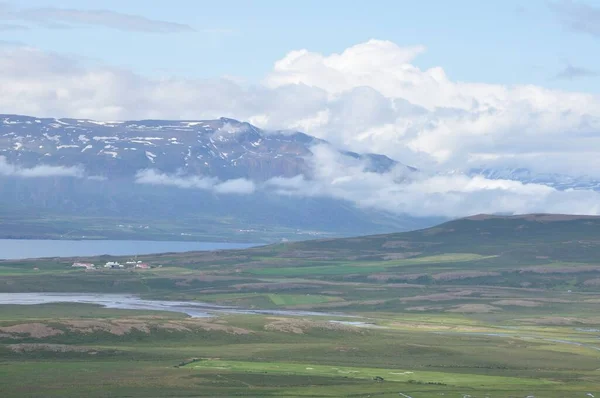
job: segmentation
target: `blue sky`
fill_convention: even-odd
[[[277,61],[290,51],[304,48],[314,52],[327,54],[340,52],[349,47],[373,38],[392,41],[400,46],[423,45],[428,49],[412,62],[423,69],[441,65],[452,80],[507,84],[534,84],[546,87],[600,93],[600,77],[591,75],[570,79],[555,79],[556,75],[570,66],[575,70],[584,69],[593,72],[600,66],[600,37],[574,31],[561,22],[560,13],[553,8],[551,2],[542,0],[518,1],[430,0],[416,1],[234,1],[230,0],[214,1],[188,0],[148,1],[20,0],[7,3],[20,10],[49,7],[72,9],[106,10],[188,25],[194,30],[167,34],[125,31],[101,26],[83,26],[79,29],[52,29],[25,22],[31,29],[0,32],[2,40],[19,42],[44,49],[86,57],[91,61],[122,67],[152,76],[212,77],[226,75],[239,77],[252,82],[262,79]],[[586,5],[600,7],[600,1],[586,1]]]

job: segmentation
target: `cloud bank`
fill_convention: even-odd
[[[574,190],[560,191],[548,186],[539,184],[525,184],[517,181],[505,180],[491,180],[480,176],[470,177],[460,174],[451,174],[441,175],[407,171],[405,167],[399,166],[387,173],[380,174],[366,171],[368,167],[363,161],[342,156],[324,144],[313,148],[314,157],[310,158],[315,172],[314,179],[308,180],[301,176],[290,178],[274,178],[266,182],[265,189],[271,189],[281,195],[315,197],[331,197],[350,201],[361,207],[384,210],[399,214],[410,214],[416,216],[441,216],[454,217],[485,213],[534,213],[538,212],[587,214],[594,215],[600,214],[600,193],[591,191],[580,191]]]
[[[84,176],[84,171],[79,167],[49,166],[51,165],[40,165],[30,168],[26,168],[14,165],[8,162],[4,156],[0,156],[0,175],[5,176],[31,178],[62,177],[75,177],[80,178]]]
[[[329,145],[319,144],[312,148],[313,156],[306,158],[314,170],[311,180],[301,175],[291,178],[273,178],[263,183],[257,183],[244,179],[235,179],[222,182],[215,178],[161,173],[155,170],[144,170],[137,173],[136,183],[202,190],[225,194],[251,194],[258,191],[285,196],[319,198],[333,198],[351,202],[359,207],[386,211],[397,214],[409,214],[415,216],[434,216],[457,217],[483,213],[537,213],[541,212],[586,214],[595,215],[600,214],[600,193],[591,191],[580,191],[574,190],[560,191],[548,186],[539,184],[529,184],[508,180],[491,180],[480,176],[470,177],[460,174],[441,175],[410,171],[404,166],[400,165],[386,173],[369,172],[369,162],[341,154]]]
[[[361,165],[349,164],[322,149],[315,149],[314,164],[316,179],[275,179],[262,186],[246,180],[225,182],[194,176],[171,176],[148,170],[138,175],[138,182],[243,194],[266,188],[287,195],[326,196],[347,199],[359,205],[415,214],[456,215],[498,211],[515,212],[544,211],[593,214],[598,212],[598,194],[586,191],[559,191],[544,185],[466,177],[458,172],[481,167],[508,168],[524,167],[534,171],[600,177],[600,97],[591,94],[553,90],[531,85],[510,86],[452,80],[441,67],[422,69],[414,65],[415,59],[426,50],[423,46],[401,47],[389,41],[371,40],[351,47],[337,54],[319,54],[305,49],[290,52],[276,63],[260,84],[247,85],[224,78],[202,80],[181,78],[153,79],[122,69],[87,64],[74,58],[20,46],[0,46],[0,109],[7,113],[112,120],[143,119],[210,119],[224,116],[249,121],[263,128],[300,130],[327,140],[340,147],[359,152],[381,153],[424,170],[437,172],[410,179],[399,170],[382,175],[365,172]]]
[[[250,194],[254,192],[256,188],[254,182],[246,179],[234,179],[223,181],[213,177],[191,176],[187,176],[175,174],[168,174],[152,169],[138,171],[134,181],[139,184],[156,185],[168,186],[189,189],[199,189],[222,194]]]

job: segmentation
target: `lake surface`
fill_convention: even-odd
[[[19,305],[33,305],[53,303],[72,303],[95,304],[108,308],[142,310],[166,311],[184,313],[193,317],[210,317],[220,314],[263,314],[295,316],[320,316],[343,317],[347,315],[320,312],[285,310],[260,310],[221,306],[206,303],[187,301],[150,300],[141,299],[134,295],[118,294],[70,293],[0,293],[0,305],[6,304]]]
[[[68,257],[106,255],[137,255],[170,252],[203,251],[227,249],[242,249],[258,245],[254,244],[210,242],[150,241],[112,240],[36,240],[0,239],[0,259],[14,259],[48,257]]]

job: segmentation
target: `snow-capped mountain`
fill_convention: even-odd
[[[89,217],[99,220],[131,218],[153,225],[168,218],[171,227],[185,225],[184,234],[200,230],[208,236],[229,236],[231,231],[252,231],[262,237],[269,230],[318,231],[331,235],[353,235],[390,232],[429,226],[443,219],[413,217],[358,207],[351,203],[340,199],[278,195],[269,190],[251,189],[243,194],[229,195],[218,190],[186,189],[176,184],[165,183],[157,185],[136,183],[141,171],[153,171],[152,176],[162,178],[207,178],[215,184],[244,178],[259,186],[264,182],[276,177],[292,178],[300,175],[307,181],[314,177],[313,162],[315,147],[325,145],[331,152],[355,165],[357,159],[364,170],[378,173],[405,168],[407,173],[398,173],[400,179],[417,179],[425,175],[454,173],[443,170],[419,171],[382,155],[343,151],[324,141],[300,132],[262,130],[250,124],[231,119],[184,121],[151,120],[111,122],[77,119],[59,119],[0,114],[0,236],[7,236],[2,227],[12,231],[24,224],[15,216],[15,224],[6,224],[3,214],[34,213],[36,218],[49,216],[72,220]],[[465,175],[543,184],[560,189],[600,189],[600,181],[591,178],[552,174],[536,174],[526,169],[498,169],[481,167],[457,172]],[[46,178],[20,178],[41,175]],[[50,228],[45,224],[34,228]],[[74,174],[79,178],[65,178]],[[51,226],[58,231],[63,227]],[[66,228],[74,228],[71,222]]]
[[[162,172],[215,177],[224,180],[235,178],[245,178],[261,181],[274,177],[292,177],[300,174],[310,177],[311,170],[307,165],[307,157],[311,157],[311,146],[326,142],[299,132],[266,132],[249,124],[230,119],[191,121],[171,121],[153,120],[114,122],[68,119],[50,119],[10,115],[0,115],[0,156],[4,156],[9,163],[25,167],[31,167],[42,164],[56,166],[81,166],[88,175],[106,177],[111,179],[130,177],[140,170],[152,168]],[[366,160],[370,170],[381,172],[397,164],[391,158],[379,155],[342,152],[343,155]]]
[[[385,156],[342,151],[323,141],[300,132],[264,131],[249,124],[230,119],[187,121],[153,120],[113,122],[73,119],[56,119],[0,114],[0,237],[38,237],[55,236],[68,229],[70,236],[138,237],[123,225],[145,225],[143,239],[154,231],[159,239],[169,234],[202,239],[208,237],[252,240],[271,239],[275,236],[302,239],[313,235],[352,235],[398,231],[430,225],[440,220],[427,220],[361,208],[343,200],[320,197],[307,198],[273,194],[265,189],[238,195],[224,194],[216,190],[187,189],[171,184],[153,185],[135,183],[140,171],[152,170],[163,178],[206,178],[221,182],[243,178],[259,185],[273,177],[293,177],[301,175],[308,181],[313,174],[311,159],[315,145],[325,145],[334,153],[353,162],[358,159],[365,169],[372,172],[384,172],[401,164]],[[62,170],[76,171],[76,178],[62,175]],[[51,223],[39,221],[46,219],[57,220]],[[24,178],[39,175],[46,178]]]
[[[546,185],[555,188],[559,190],[572,189],[593,190],[600,191],[600,180],[589,176],[572,176],[567,174],[551,173],[535,173],[528,169],[524,168],[483,168],[471,168],[466,174],[472,176],[479,175],[489,179],[499,179],[519,181],[525,183],[532,183]]]

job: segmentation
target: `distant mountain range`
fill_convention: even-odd
[[[295,131],[264,131],[250,124],[231,119],[185,121],[151,120],[110,122],[79,119],[60,119],[0,114],[0,237],[65,237],[109,238],[255,240],[271,241],[277,238],[302,239],[308,236],[342,236],[394,232],[430,226],[445,219],[438,217],[414,217],[361,208],[342,200],[316,197],[306,198],[278,195],[268,191],[251,190],[243,195],[231,195],[213,190],[185,189],[175,184],[147,185],[135,183],[141,171],[151,170],[167,180],[175,178],[208,178],[220,182],[240,179],[260,183],[279,177],[289,178],[300,176],[311,181],[314,172],[310,162],[315,145],[325,145],[340,156],[363,161],[365,170],[381,174],[395,168],[405,168],[408,176],[418,170],[383,155],[343,151],[320,139]],[[474,168],[463,173],[494,179],[507,179],[544,184],[560,189],[600,189],[600,181],[589,178],[550,174],[535,174],[526,169]]]
[[[62,237],[62,230],[69,230],[71,237],[118,237],[256,240],[272,240],[276,236],[299,239],[317,235],[332,236],[386,232],[417,228],[439,221],[358,208],[347,202],[324,198],[296,198],[260,192],[244,195],[229,195],[170,186],[148,186],[134,183],[139,171],[152,169],[167,176],[200,176],[224,181],[238,179],[263,182],[275,177],[292,177],[300,175],[310,180],[313,172],[308,161],[312,155],[311,148],[316,144],[330,145],[326,142],[300,132],[278,131],[266,132],[254,126],[231,119],[188,121],[145,120],[141,121],[103,122],[90,120],[41,118],[13,115],[0,115],[0,217],[5,212],[4,221],[0,226],[0,236],[23,237]],[[364,161],[366,171],[385,172],[400,164],[383,155],[337,151],[341,156]],[[65,224],[61,227],[40,225],[36,220],[47,216]],[[148,227],[141,230],[124,229],[118,225],[140,224]],[[94,219],[99,228],[92,230],[82,219]],[[161,232],[151,233],[159,223],[164,226]],[[20,213],[29,221],[25,223],[19,221]],[[23,178],[42,175],[44,178]]]
[[[519,181],[525,183],[535,183],[550,186],[560,190],[571,189],[582,189],[600,191],[600,180],[589,176],[572,176],[567,174],[553,173],[535,173],[528,169],[524,168],[472,168],[466,173],[470,175],[480,175],[489,179],[502,179]]]
[[[116,179],[132,177],[140,170],[152,168],[165,173],[175,173],[216,177],[223,180],[241,178],[264,181],[274,177],[293,177],[300,174],[310,177],[311,171],[306,162],[306,157],[311,155],[310,147],[316,144],[326,144],[326,142],[300,132],[273,131],[268,133],[250,124],[224,118],[216,120],[188,121],[145,120],[141,121],[108,122],[74,119],[53,119],[8,115],[0,115],[0,153],[10,163],[25,167],[33,167],[41,164],[57,166],[82,166],[88,175]],[[370,171],[385,172],[398,163],[383,155],[356,153],[344,151],[343,155],[368,161]]]

